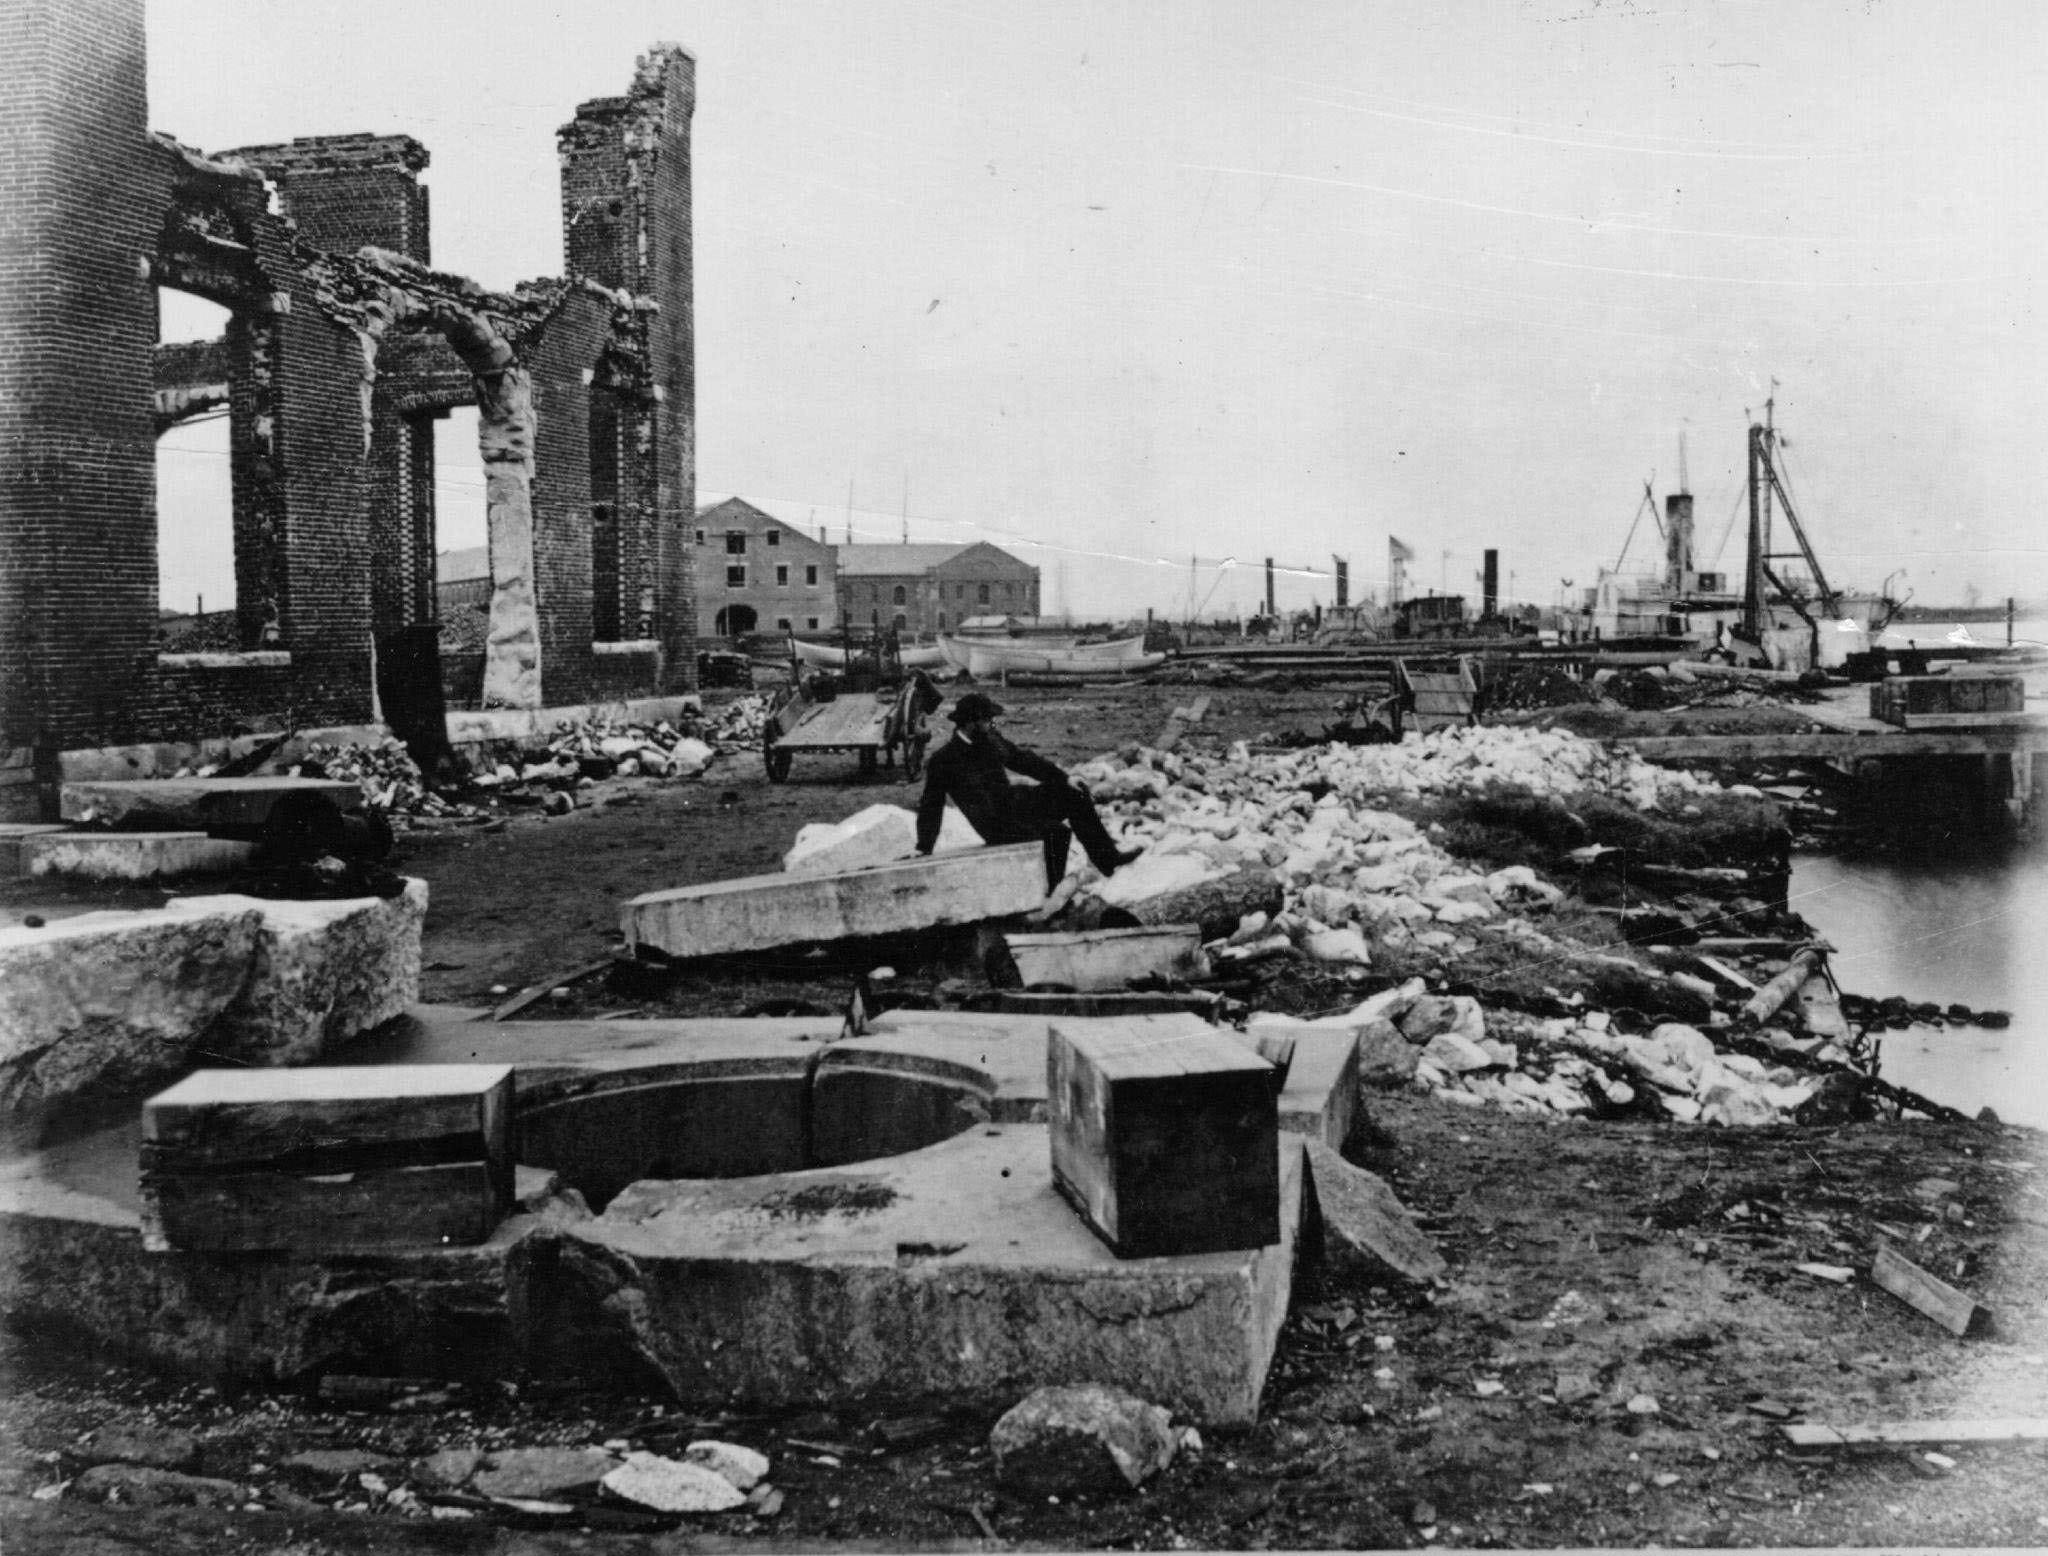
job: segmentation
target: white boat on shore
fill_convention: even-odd
[[[1146,654],[1143,635],[1097,644],[1054,644],[1032,639],[940,637],[949,664],[966,670],[977,679],[995,678],[1007,673],[1024,673],[1105,678],[1142,672],[1164,662],[1165,654]]]
[[[799,660],[814,667],[844,670],[849,663],[849,650],[841,645],[810,642],[802,639],[791,639],[792,646]],[[948,662],[940,644],[903,644],[899,650],[900,661],[904,669],[935,669],[944,667]],[[858,660],[867,656],[871,650],[856,645],[850,652],[853,659]]]

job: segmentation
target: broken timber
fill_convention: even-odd
[[[141,1174],[144,1246],[214,1251],[327,1250],[477,1243],[486,1239],[511,1206],[513,1174],[510,1128],[513,1071],[507,1065],[400,1065],[199,1071],[143,1104]]]
[[[823,876],[760,875],[641,895],[623,905],[621,923],[629,953],[646,947],[675,959],[731,954],[977,922],[1031,911],[1045,896],[1044,849],[1036,842],[964,850]]]
[[[1189,1018],[1137,1019],[1086,1029],[1054,1023],[1048,1045],[1048,1105],[1054,1182],[1094,1232],[1122,1258],[1199,1253],[1266,1246],[1279,1240],[1278,1108],[1271,1065],[1236,1039]]]
[[[1929,1274],[1888,1247],[1882,1247],[1871,1269],[1871,1280],[1961,1339],[1989,1322],[1989,1312],[1973,1299]]]
[[[1185,924],[1061,933],[1004,935],[1004,945],[1020,986],[1029,989],[1047,986],[1080,992],[1114,991],[1145,977],[1191,979],[1207,976],[1199,926]]]

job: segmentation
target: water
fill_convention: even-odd
[[[1838,951],[1830,960],[1839,984],[1849,992],[2011,1012],[2012,1024],[2005,1030],[1954,1027],[1886,1032],[1882,1037],[1882,1076],[1969,1113],[1989,1104],[2006,1121],[2048,1129],[2048,853],[2034,849],[1998,861],[1884,860],[1799,856],[1791,877],[1792,904]]]

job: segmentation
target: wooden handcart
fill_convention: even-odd
[[[930,739],[928,717],[943,701],[929,677],[916,671],[898,687],[877,692],[832,690],[821,677],[797,682],[771,710],[763,732],[764,765],[770,782],[785,782],[796,753],[851,751],[857,753],[860,777],[871,777],[880,765],[894,767],[900,754],[905,781],[914,781],[921,776],[925,749]]]

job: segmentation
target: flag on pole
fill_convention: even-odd
[[[1414,560],[1415,554],[1412,548],[1397,538],[1389,535],[1389,563],[1406,563]]]

